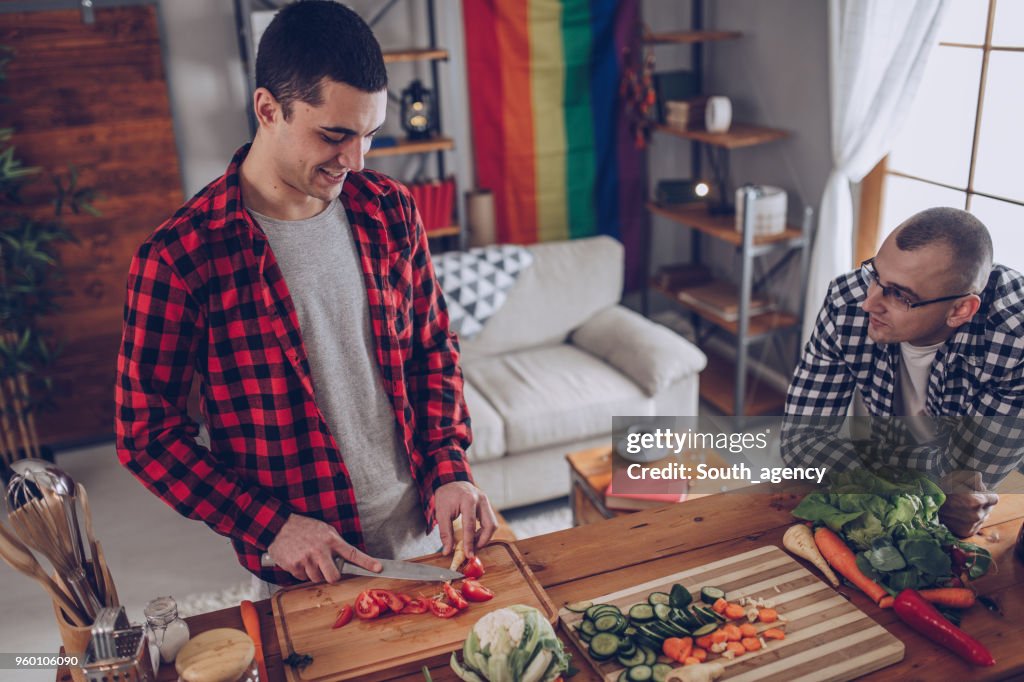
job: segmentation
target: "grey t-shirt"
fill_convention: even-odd
[[[316,402],[337,443],[352,480],[368,553],[379,558],[408,558],[437,551],[441,545],[437,529],[427,536],[426,524],[393,411],[381,379],[368,308],[367,295],[355,240],[343,205],[336,199],[323,212],[307,220],[281,221],[249,211],[267,236],[296,308],[302,339],[311,366]]]

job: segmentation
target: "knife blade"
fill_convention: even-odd
[[[371,577],[378,577],[427,582],[438,581],[442,582],[461,579],[465,576],[461,573],[444,568],[420,563],[399,560],[383,559],[378,559],[382,566],[382,571],[378,573],[372,572],[357,565],[346,561],[340,557],[334,557],[335,564],[340,572],[344,574]],[[276,565],[268,553],[264,553],[261,557],[261,565],[265,567],[272,567]]]

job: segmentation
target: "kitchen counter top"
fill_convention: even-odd
[[[556,606],[602,594],[767,545],[781,546],[783,532],[794,522],[789,512],[800,499],[794,494],[733,493],[713,496],[641,512],[603,522],[518,541],[519,550]],[[1013,545],[1024,518],[1024,494],[1004,494],[980,534],[972,540],[989,549],[995,564],[986,576],[974,583],[979,592],[997,600],[1005,616],[1001,617],[977,605],[965,614],[962,627],[985,644],[998,662],[993,668],[973,668],[954,655],[929,642],[902,624],[891,610],[880,610],[857,590],[843,586],[840,592],[906,644],[905,660],[862,678],[876,680],[1001,680],[1024,676],[1024,565],[1013,557]],[[269,677],[274,681],[285,680],[270,600],[256,603],[261,621]],[[216,627],[244,628],[237,607],[189,618],[192,634]],[[559,632],[580,671],[574,681],[596,679],[580,652]],[[434,681],[457,680],[444,659],[430,662]],[[163,666],[159,680],[175,680],[173,666]],[[424,679],[419,674],[405,674],[392,678],[410,682]]]

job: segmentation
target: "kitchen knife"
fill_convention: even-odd
[[[463,578],[464,574],[444,568],[425,564],[398,560],[378,559],[383,567],[381,573],[375,573],[352,563],[347,562],[339,557],[334,557],[335,564],[342,574],[429,582],[434,581],[449,581]],[[272,567],[276,565],[268,553],[264,553],[261,557],[261,565],[265,567]]]

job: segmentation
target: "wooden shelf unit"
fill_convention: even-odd
[[[366,158],[382,157],[409,154],[427,153],[438,151],[445,151],[454,149],[454,141],[450,138],[442,137],[420,140],[403,139],[394,145],[377,148],[372,148],[366,153]]]
[[[739,335],[739,321],[716,313],[710,306],[696,305],[680,297],[679,292],[692,287],[677,289],[666,287],[653,280],[650,286],[660,293],[704,319],[735,336]],[[755,338],[781,330],[792,328],[800,323],[800,319],[793,314],[783,311],[773,310],[750,315],[748,325],[748,337]]]
[[[384,51],[383,56],[385,64],[413,61],[431,61],[438,60],[443,61],[449,59],[449,50],[440,48],[407,48],[405,49]]]
[[[725,414],[734,415],[738,412],[734,407],[734,385],[737,370],[734,363],[713,352],[707,352],[708,364],[700,376],[699,396]],[[748,371],[746,381],[747,388],[742,413],[747,416],[761,416],[782,415],[785,404],[786,395]]]
[[[652,33],[648,33],[643,36],[643,42],[650,45],[667,44],[690,44],[737,39],[743,36],[742,32],[732,31],[692,30],[694,31],[683,31]]]
[[[713,133],[703,129],[685,129],[664,124],[658,124],[654,126],[655,130],[662,133],[726,149],[735,149],[765,144],[789,137],[789,133],[783,130],[767,127],[744,123],[733,122],[727,132],[721,133]]]
[[[647,207],[650,212],[706,234],[716,239],[738,246],[742,246],[743,234],[735,230],[735,215],[711,215],[706,204],[698,203],[676,206],[667,206],[648,201]],[[778,234],[754,236],[754,246],[779,243],[801,239],[804,235],[799,227],[787,225],[786,230]]]

